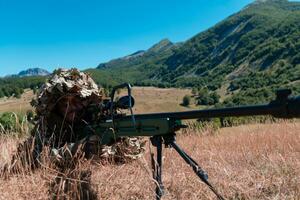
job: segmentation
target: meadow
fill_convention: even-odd
[[[230,128],[225,128],[215,132],[208,129],[199,133],[189,130],[179,134],[177,141],[208,172],[211,181],[227,199],[300,199],[300,136],[299,132],[300,124],[283,121],[275,124],[256,124]],[[141,159],[128,164],[120,165],[102,164],[96,161],[91,161],[81,165],[82,169],[91,171],[91,186],[96,193],[98,199],[155,199],[155,183],[152,177],[149,151]],[[204,184],[200,182],[193,172],[173,150],[165,149],[164,154],[163,180],[166,189],[164,199],[216,199]],[[33,172],[14,175],[7,179],[0,179],[0,199],[49,199],[55,195],[48,189],[56,174],[51,168],[45,167]],[[9,161],[11,155],[16,149],[16,145],[20,140],[2,136],[0,143],[0,164]],[[68,195],[62,195],[56,199],[68,199]]]
[[[283,199],[300,199],[300,136],[299,131],[300,123],[296,121],[280,121],[276,123],[251,124],[234,127],[216,129],[209,127],[200,130],[189,128],[178,133],[177,142],[209,173],[209,179],[227,199],[268,199],[272,200]],[[149,152],[155,150],[150,148],[148,141],[145,155],[139,160],[125,164],[116,165],[100,162],[96,157],[91,160],[82,159],[75,171],[89,171],[91,176],[86,182],[94,194],[93,198],[98,199],[155,199],[155,182],[152,176]],[[59,189],[68,181],[75,183],[82,181],[73,177],[69,177],[65,174],[59,174],[51,164],[46,156],[47,161],[41,168],[34,171],[22,171],[18,174],[0,178],[0,199],[74,199],[79,188],[66,192]],[[166,189],[164,199],[216,199],[210,190],[204,185],[173,149],[164,149],[163,166],[163,181]],[[145,112],[170,111],[168,105],[175,110],[192,109],[179,106],[183,96],[190,91],[175,91],[171,89],[138,88],[134,90],[137,101],[136,112]],[[0,140],[0,169],[10,160],[12,155],[16,150],[18,143],[24,141],[24,137],[1,135]],[[65,182],[60,182],[58,188],[52,189],[57,177],[64,177]],[[155,106],[168,98],[170,102],[160,107]],[[140,107],[139,102],[150,103],[149,108],[145,105]],[[179,96],[177,99],[173,96]]]

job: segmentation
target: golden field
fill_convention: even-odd
[[[222,194],[228,199],[300,199],[300,136],[299,131],[300,123],[283,122],[273,124],[258,124],[222,129],[212,135],[210,129],[200,133],[188,131],[179,135],[177,139],[179,144],[208,172],[211,182],[215,184]],[[92,187],[97,193],[98,199],[154,199],[155,184],[152,178],[149,155],[147,152],[142,159],[126,165],[104,165],[93,162],[82,168],[92,170]],[[193,172],[173,150],[165,149],[164,154],[163,181],[166,189],[166,193],[163,199],[216,199],[204,184],[200,182]],[[56,174],[49,169],[43,168],[32,173],[15,175],[6,180],[0,178],[0,199],[48,199],[54,195],[49,192],[49,184]],[[0,163],[7,162],[19,141],[8,137],[2,137],[0,144]]]
[[[200,132],[192,129],[188,129],[178,134],[177,140],[179,145],[191,155],[209,174],[209,179],[227,199],[265,199],[276,200],[287,199],[300,200],[300,145],[299,122],[282,121],[278,123],[244,125],[237,127],[223,128],[218,130],[214,130],[208,127]],[[155,183],[152,176],[148,144],[146,148],[147,152],[140,160],[127,164],[115,165],[100,163],[97,159],[86,161],[79,165],[80,170],[91,170],[91,187],[95,192],[98,199],[155,199]],[[166,192],[162,199],[168,200],[175,199],[216,199],[213,193],[204,185],[176,152],[171,149],[164,149],[163,166],[163,180]],[[58,173],[49,165],[43,165],[43,167],[35,171],[21,173],[4,178],[0,176],[0,200],[31,199],[71,199],[67,196],[63,197],[59,190],[56,194],[49,188]],[[134,110],[136,113],[151,112],[176,111],[196,108],[185,108],[180,106],[184,94],[190,94],[190,90],[145,88],[140,88],[133,88],[133,94],[136,100],[136,106]],[[0,169],[9,162],[17,147],[24,139],[2,135],[0,139]],[[0,100],[0,112],[8,111],[23,112],[30,108],[29,103],[33,95],[31,91],[27,91],[20,100],[10,99]],[[77,182],[80,180],[70,178],[70,181]]]

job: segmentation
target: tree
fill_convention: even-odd
[[[210,96],[213,100],[213,104],[219,103],[220,96],[215,92],[214,92],[210,94]]]
[[[0,98],[4,97],[5,96],[1,88],[0,89]]]
[[[186,95],[183,97],[182,104],[184,106],[189,106],[191,102],[191,98],[190,95]]]

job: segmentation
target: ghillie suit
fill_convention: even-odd
[[[99,155],[100,159],[112,161],[119,163],[123,163],[129,160],[136,159],[142,155],[144,151],[144,142],[139,138],[122,138],[109,146],[100,146],[101,138],[92,130],[92,125],[106,118],[108,114],[104,109],[102,92],[95,83],[90,76],[75,69],[69,70],[56,70],[51,77],[41,88],[36,99],[32,103],[36,110],[36,122],[30,138],[23,144],[19,146],[17,154],[14,157],[10,167],[11,171],[18,171],[17,166],[29,166],[34,169],[40,165],[40,156],[44,146],[51,148],[51,156],[54,160],[59,161],[64,160],[67,156],[63,153],[67,147],[72,154],[76,153],[79,146],[83,146],[82,148],[85,154],[85,157],[89,158],[94,155]]]
[[[32,104],[36,108],[37,120],[34,132],[36,147],[36,151],[37,157],[43,146],[50,146],[52,149],[52,155],[56,155],[60,148],[66,144],[73,148],[77,147],[76,143],[81,142],[85,142],[90,135],[85,134],[93,131],[87,131],[92,123],[96,122],[105,114],[101,112],[102,95],[100,90],[90,76],[75,69],[69,70],[56,70],[50,80],[43,85],[38,95],[37,100]]]
[[[61,199],[87,199],[92,200],[97,199],[97,192],[93,188],[91,182],[91,173],[92,175],[91,166],[91,160],[86,160],[84,152],[81,148],[84,147],[81,145],[78,147],[76,152],[71,152],[68,146],[66,145],[60,149],[60,154],[65,156],[64,158],[57,161],[52,162],[47,165],[50,169],[54,169],[49,177],[55,177],[50,179],[49,183],[48,181],[49,190],[48,190],[50,198],[54,200]]]

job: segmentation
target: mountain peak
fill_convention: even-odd
[[[18,77],[22,77],[35,76],[46,76],[50,74],[51,73],[47,71],[47,70],[39,68],[30,68],[26,70],[24,70],[22,71],[17,74]]]
[[[169,39],[164,39],[162,40],[156,44],[152,46],[152,47],[148,49],[148,52],[152,52],[156,53],[164,51],[167,49],[168,49],[174,45]]]

